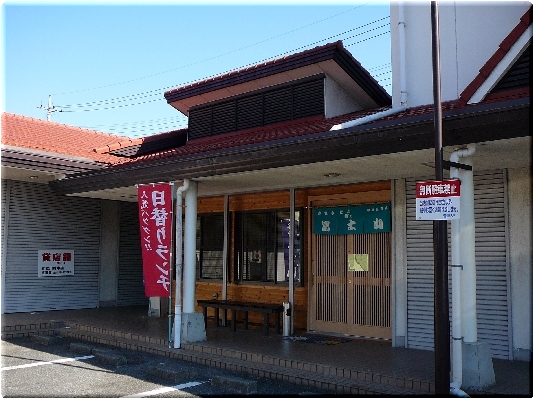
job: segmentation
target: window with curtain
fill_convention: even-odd
[[[288,283],[290,272],[289,251],[290,211],[267,211],[265,212],[246,212],[238,213],[236,222],[235,255],[235,273],[236,281],[251,282],[260,282],[280,284]],[[293,273],[295,282],[301,283],[301,252],[300,211],[295,211],[295,229]]]
[[[223,277],[223,253],[224,231],[224,218],[223,213],[215,213],[213,214],[199,215],[197,219],[197,278],[202,279],[216,279],[221,280]]]

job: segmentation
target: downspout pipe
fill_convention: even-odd
[[[182,225],[183,217],[183,193],[189,189],[189,180],[185,179],[182,186],[178,187],[176,191],[176,225],[175,229],[176,235],[175,249],[176,259],[176,285],[175,308],[174,335],[174,348],[180,348],[181,344],[182,305],[182,282],[183,260],[183,229]]]
[[[405,31],[404,4],[401,0],[398,5],[398,24],[399,46],[399,71],[400,93],[400,106],[407,106],[406,76],[406,65],[405,54],[406,50]]]
[[[334,125],[330,130],[331,131],[343,129],[352,127],[360,125],[377,120],[381,118],[389,116],[406,110],[408,106],[402,106],[393,108],[380,112],[350,121],[345,122],[341,124]]]
[[[452,273],[452,381],[450,384],[450,394],[459,397],[470,397],[460,389],[462,385],[462,370],[463,366],[462,357],[462,303],[462,270],[463,268],[461,254],[461,220],[451,220],[451,251]],[[471,156],[475,151],[475,145],[469,145],[467,148],[455,150],[450,157],[451,162],[458,163],[461,158],[465,158]],[[452,167],[450,170],[450,179],[461,179],[460,169]],[[465,218],[464,211],[461,206],[461,218]],[[466,188],[463,186],[461,192],[461,197]]]
[[[461,285],[461,289],[463,298],[462,305],[462,330],[464,343],[476,343],[478,339],[477,330],[476,295],[476,270],[475,247],[475,230],[474,197],[473,170],[459,170],[459,175],[462,182],[462,187],[460,203],[461,208],[460,231],[460,238],[463,248],[460,257],[463,265]],[[470,157],[475,152],[475,147],[473,146],[463,154],[463,164],[472,165]]]

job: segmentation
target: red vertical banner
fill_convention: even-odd
[[[172,248],[172,216],[173,210],[172,183],[164,183],[160,184],[138,185],[138,200],[141,242],[145,293],[146,297],[170,297],[170,271]]]

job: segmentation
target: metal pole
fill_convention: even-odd
[[[228,271],[228,243],[229,223],[228,219],[229,209],[229,196],[225,194],[224,199],[224,230],[223,253],[223,266],[222,299],[227,301],[227,293]]]
[[[294,279],[295,269],[294,260],[295,238],[295,189],[291,187],[290,192],[290,216],[289,239],[289,292],[290,314],[290,335],[293,335],[294,315]]]
[[[435,395],[449,395],[450,359],[450,333],[448,287],[448,260],[447,237],[447,220],[435,220],[433,224],[434,270],[434,335],[435,357]],[[440,70],[439,27],[437,1],[431,1],[431,8],[433,77],[434,113],[435,141],[435,168],[436,180],[443,180],[442,120]]]
[[[224,195],[224,229],[223,252],[223,263],[222,286],[222,300],[227,300],[227,294],[228,272],[228,245],[229,223],[228,219],[229,213],[229,195]],[[222,325],[227,327],[227,314],[224,310]]]

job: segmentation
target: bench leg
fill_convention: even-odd
[[[219,308],[215,308],[215,322],[217,328],[219,325]]]
[[[268,313],[264,313],[264,335],[267,336],[269,335],[269,315]]]
[[[236,332],[236,310],[234,309],[232,309],[232,321],[231,323],[233,332]]]
[[[207,327],[207,307],[203,307],[203,316],[205,324],[205,331]]]
[[[244,311],[244,324],[245,330],[248,330],[248,311]]]
[[[280,331],[280,312],[276,312],[275,315],[276,313],[276,324],[277,334],[278,334],[282,333]]]

